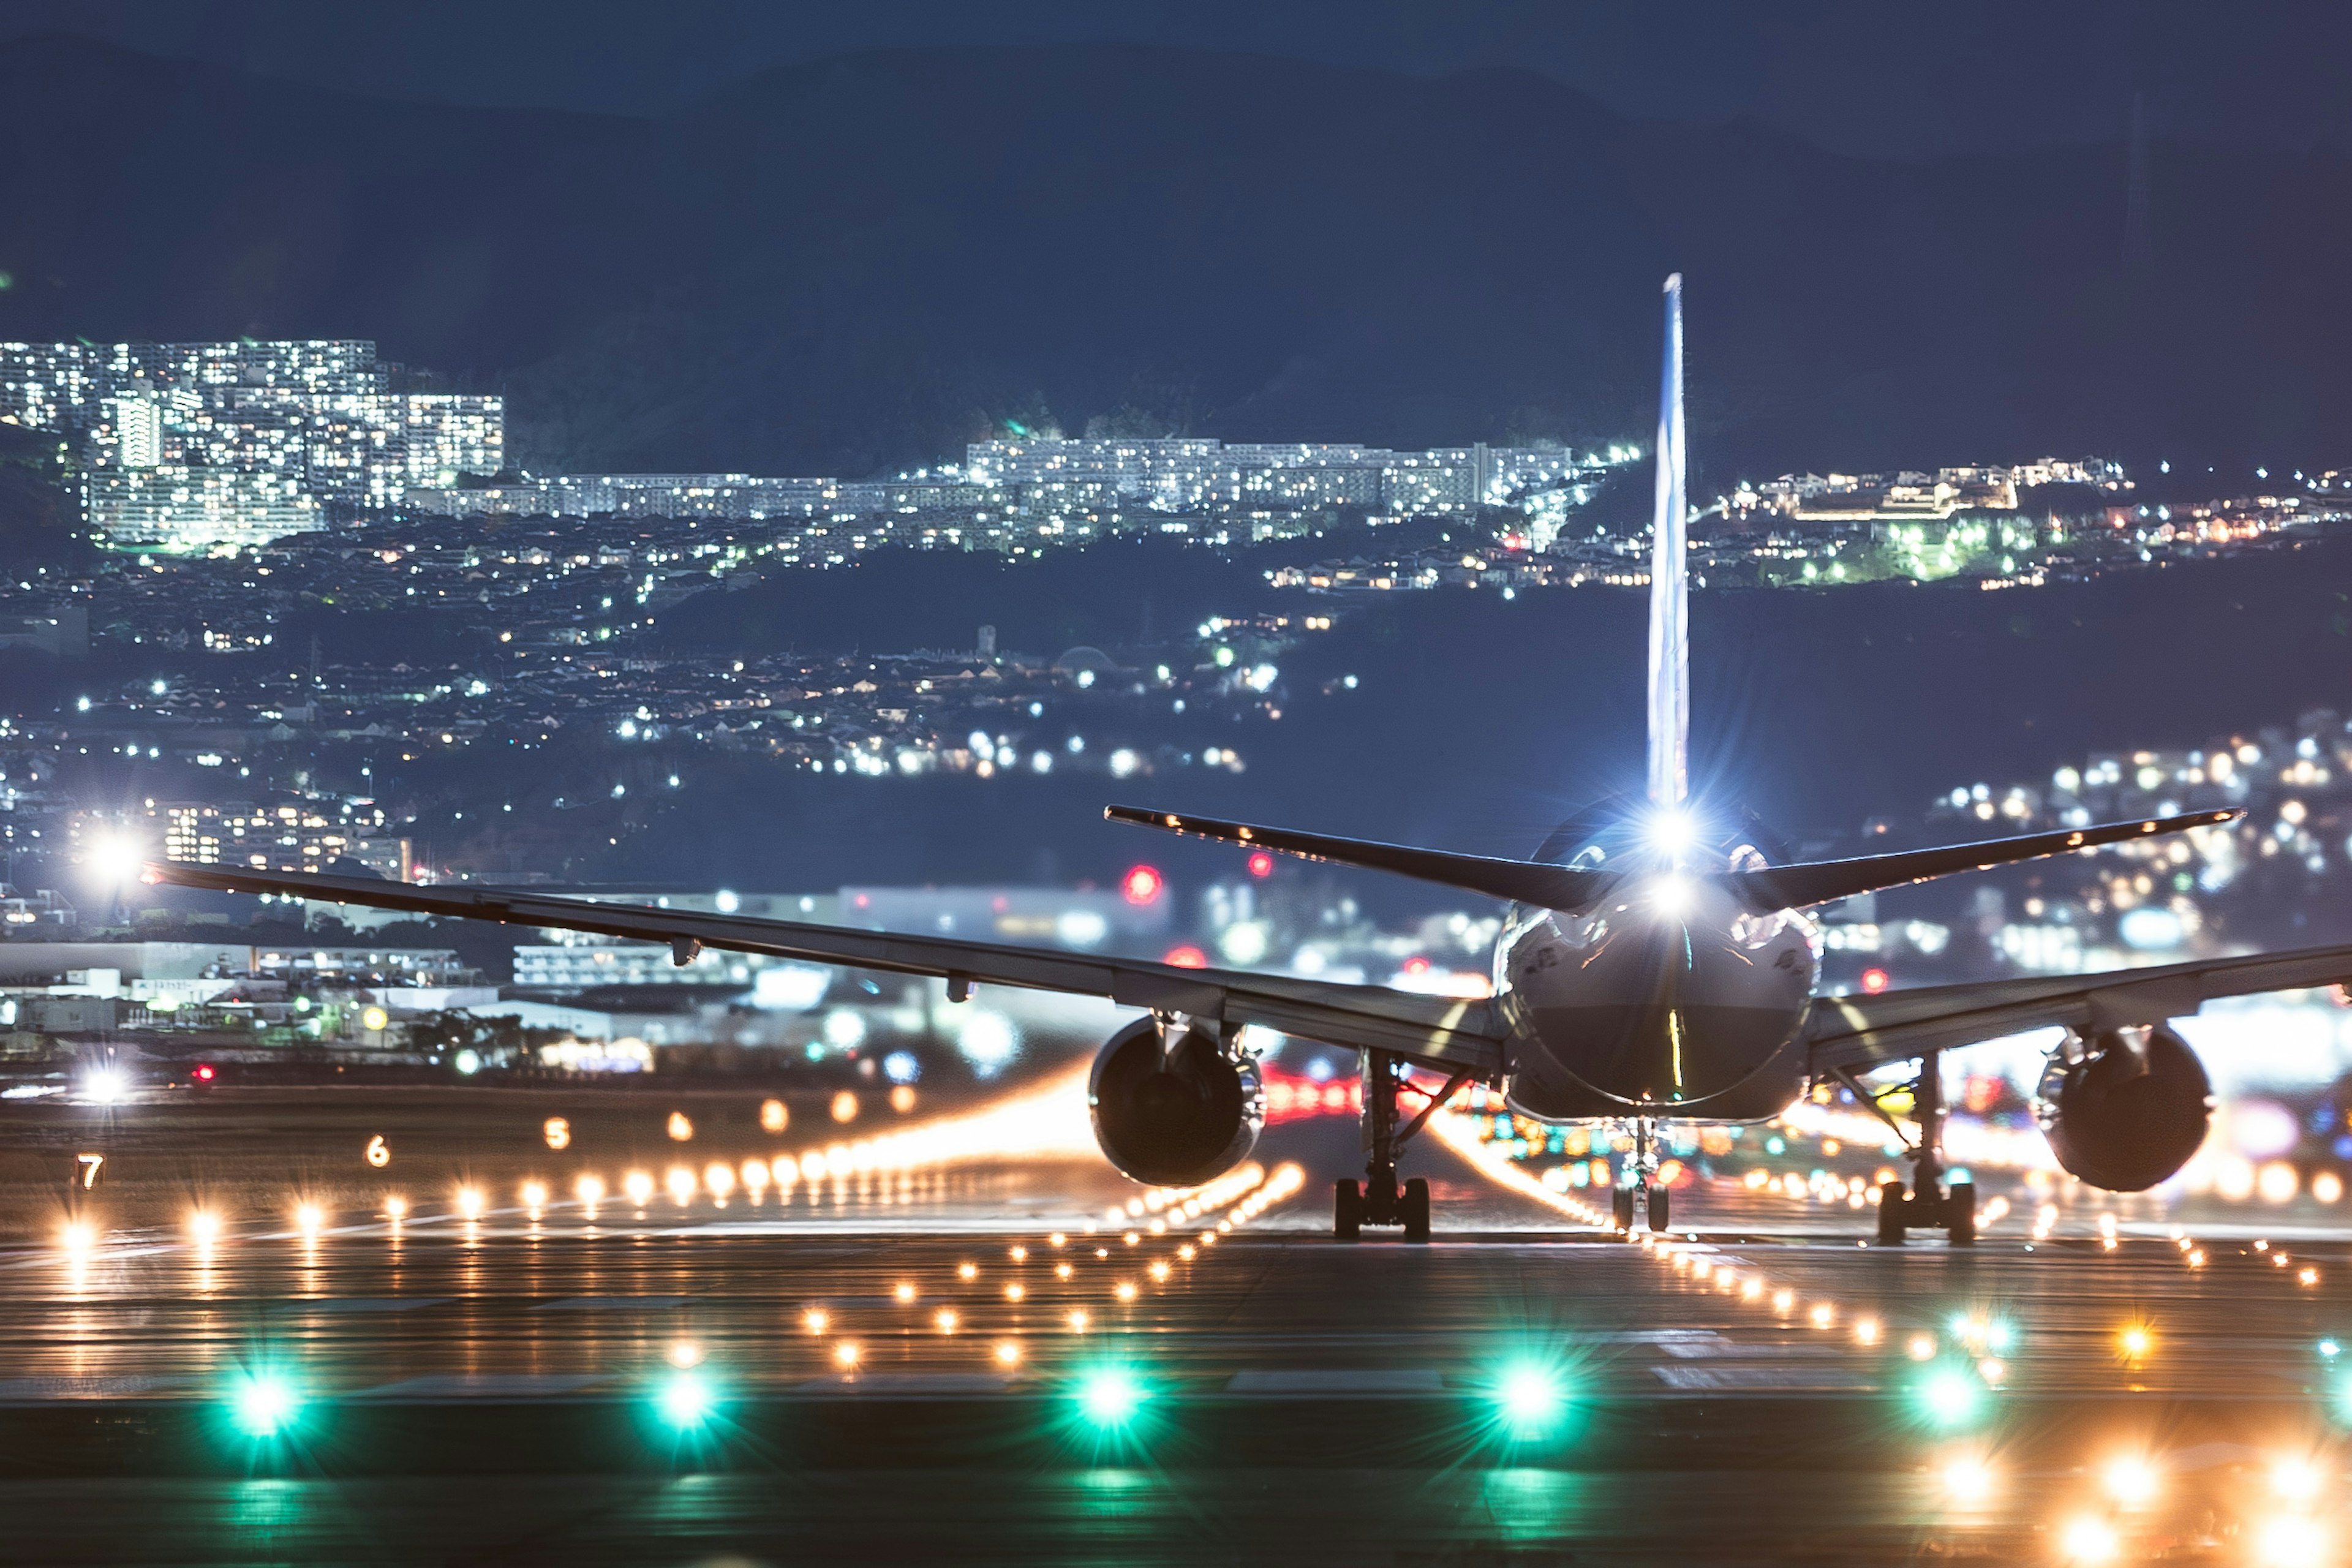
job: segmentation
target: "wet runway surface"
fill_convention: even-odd
[[[61,1246],[62,1204],[0,1254],[0,1556],[12,1561],[906,1561],[1508,1563],[2018,1561],[2332,1562],[2352,1541],[2338,1334],[2352,1344],[2352,1247],[2317,1233],[2184,1225],[1992,1235],[1975,1248],[1858,1247],[1866,1215],[1791,1234],[1736,1185],[1685,1205],[1695,1230],[1665,1244],[1607,1241],[1433,1144],[1413,1156],[1439,1187],[1438,1241],[1328,1239],[1328,1173],[1349,1159],[1353,1130],[1335,1119],[1275,1131],[1252,1165],[1203,1194],[1150,1200],[1071,1150],[970,1159],[952,1142],[867,1147],[867,1168],[712,1194],[707,1166],[744,1161],[706,1121],[693,1163],[652,1144],[535,1152],[486,1136],[424,1162],[421,1127],[383,1175],[208,1157],[203,1182],[171,1174],[169,1127],[71,1211],[89,1228]],[[593,1209],[568,1193],[584,1173],[606,1186]],[[674,1198],[664,1182],[682,1163],[706,1180]],[[208,1242],[186,1226],[194,1203],[220,1220]],[[640,1165],[656,1186],[639,1204],[620,1188]]]

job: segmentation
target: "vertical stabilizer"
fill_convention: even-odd
[[[1688,658],[1685,529],[1685,461],[1682,357],[1681,277],[1678,273],[1666,279],[1664,350],[1656,458],[1655,500],[1648,662],[1648,794],[1660,807],[1679,805],[1687,795]]]

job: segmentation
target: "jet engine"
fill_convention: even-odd
[[[2039,1086],[2034,1110],[2060,1166],[2084,1182],[2110,1191],[2137,1192],[2154,1186],[2180,1170],[2205,1139],[2212,1103],[2210,1080],[2191,1047],[2172,1029],[2160,1025],[2145,1030],[2104,1031],[2084,1042],[2072,1039],[2050,1058]]]
[[[1256,1065],[1248,1055],[1228,1047],[1200,1024],[1163,1024],[1148,1016],[1122,1028],[1106,1044],[1094,1064],[1088,1090],[1091,1121],[1099,1147],[1113,1165],[1136,1181],[1161,1186],[1194,1186],[1238,1164],[1253,1149],[1263,1122],[1263,1103]]]

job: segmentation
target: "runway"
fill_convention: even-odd
[[[2025,1560],[2330,1561],[2346,1526],[2338,1357],[2352,1249],[2312,1226],[2270,1237],[2245,1224],[1991,1234],[1975,1248],[1860,1247],[1864,1220],[1775,1232],[1769,1206],[1733,1183],[1689,1200],[1693,1230],[1648,1246],[1603,1240],[1435,1144],[1412,1154],[1438,1185],[1438,1241],[1328,1239],[1328,1174],[1352,1157],[1353,1128],[1333,1117],[1272,1129],[1251,1165],[1204,1194],[1145,1198],[1077,1150],[921,1163],[968,1105],[906,1124],[932,1131],[836,1178],[629,1199],[618,1183],[686,1147],[736,1166],[760,1106],[693,1102],[690,1145],[664,1138],[667,1100],[571,1108],[581,1145],[548,1150],[539,1100],[429,1101],[356,1095],[250,1099],[114,1117],[122,1176],[76,1199],[18,1184],[18,1239],[0,1255],[0,1489],[7,1560],[1173,1561],[1523,1562]],[[373,1123],[400,1130],[382,1173],[348,1158]],[[608,1191],[593,1208],[560,1187],[577,1162],[594,1163]],[[219,1228],[200,1242],[185,1215],[202,1203]]]

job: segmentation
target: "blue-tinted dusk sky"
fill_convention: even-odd
[[[316,83],[406,98],[657,114],[763,67],[872,48],[1119,41],[1294,57],[1338,65],[1428,72],[1507,64],[1558,77],[1624,113],[1701,121],[1748,115],[1843,153],[1920,157],[2121,138],[2137,95],[2150,134],[2292,151],[2319,142],[2352,148],[2352,6],[2266,1],[2251,6],[2165,0],[2012,0],[1915,6],[1875,0],[1652,0],[1607,5],[1549,0],[1346,0],[1339,5],[1242,0],[871,0],[818,5],[775,0],[403,0],[397,5],[323,5],[315,0],[0,0],[0,40],[55,30]]]

